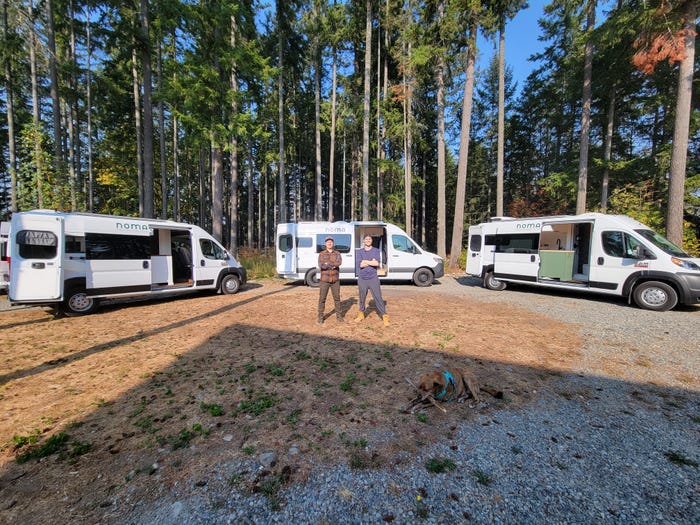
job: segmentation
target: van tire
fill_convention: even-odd
[[[500,291],[504,290],[506,287],[506,283],[495,278],[492,270],[485,273],[483,280],[483,286],[489,290]]]
[[[74,287],[69,289],[64,295],[65,298],[61,308],[63,314],[69,317],[73,317],[91,314],[96,311],[99,305],[98,300],[88,296],[84,288],[80,287]]]
[[[308,270],[305,276],[305,283],[310,287],[320,287],[320,272],[317,268],[313,268]]]
[[[675,307],[678,301],[678,295],[674,288],[666,283],[655,281],[647,281],[636,286],[633,292],[633,297],[634,301],[640,308],[655,311],[666,311]]]
[[[240,280],[238,276],[234,274],[227,274],[222,278],[220,286],[221,293],[225,295],[232,295],[237,293],[240,289],[241,284]]]
[[[434,275],[432,271],[426,268],[419,268],[414,272],[413,277],[413,281],[416,286],[420,287],[424,287],[431,286],[434,279]]]

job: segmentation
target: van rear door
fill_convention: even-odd
[[[470,275],[481,276],[482,270],[482,253],[483,247],[482,227],[478,225],[469,227],[469,237],[466,264],[466,273]]]
[[[63,290],[63,261],[65,252],[64,233],[64,221],[63,217],[53,215],[49,216],[25,213],[14,213],[11,223],[11,252],[12,256],[9,295],[10,301],[48,301],[61,299]]]
[[[295,224],[291,223],[278,224],[277,235],[276,266],[277,273],[281,276],[294,276],[297,272],[297,249],[295,235]]]

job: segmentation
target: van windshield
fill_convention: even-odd
[[[662,250],[670,255],[678,257],[690,257],[690,255],[672,243],[666,238],[652,230],[646,229],[637,229],[636,232]]]

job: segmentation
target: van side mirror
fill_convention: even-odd
[[[640,245],[635,247],[632,254],[634,258],[639,260],[650,259],[656,259],[655,255],[645,247]]]

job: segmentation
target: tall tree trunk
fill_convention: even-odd
[[[366,221],[369,220],[369,163],[370,147],[369,140],[370,118],[370,91],[371,69],[372,19],[372,4],[371,0],[366,0],[366,10],[364,72],[363,111],[363,130],[362,153],[362,220]]]
[[[158,126],[159,146],[160,168],[161,190],[161,219],[167,219],[168,215],[168,198],[167,171],[165,139],[165,114],[163,97],[159,97],[158,104]],[[159,42],[158,47],[157,65],[158,77],[157,81],[158,91],[162,94],[163,86],[162,81],[163,77],[162,58],[162,42]]]
[[[498,96],[497,151],[497,180],[496,203],[496,213],[499,217],[504,215],[504,159],[505,107],[505,23],[503,23],[499,29],[499,45]]]
[[[139,204],[139,217],[145,217],[144,213],[143,180],[143,157],[142,136],[141,113],[141,103],[139,79],[137,64],[136,42],[132,51],[132,75],[133,85],[134,107],[134,119],[136,135],[136,151],[137,173],[138,200]]]
[[[11,64],[10,52],[6,50],[4,64],[6,111],[6,119],[8,128],[7,133],[9,164],[8,168],[10,175],[11,207],[12,212],[18,211],[17,195],[16,150],[15,139],[14,116],[13,72]],[[3,33],[5,43],[9,41],[8,29],[8,11],[7,0],[3,0]]]
[[[333,46],[332,69],[331,111],[330,145],[329,146],[329,193],[328,216],[328,221],[332,222],[334,219],[334,206],[335,202],[334,195],[335,152],[337,108],[337,49]],[[341,217],[344,215],[341,210]]]
[[[173,203],[173,215],[176,221],[181,221],[180,200],[180,179],[179,156],[178,122],[177,117],[174,113],[172,116],[172,147],[173,175],[174,180],[173,185],[174,200]]]
[[[54,159],[57,183],[63,182],[65,169],[62,146],[63,142],[62,135],[60,97],[59,96],[57,52],[54,27],[53,4],[53,0],[46,0],[47,20],[47,24],[46,28],[49,59],[50,83],[50,94],[52,103],[53,123],[54,151]]]
[[[464,226],[464,213],[469,147],[470,129],[473,101],[475,60],[476,54],[475,46],[477,29],[473,24],[469,29],[469,44],[466,51],[465,72],[465,84],[463,94],[463,101],[461,117],[460,144],[458,166],[453,229],[449,263],[449,268],[453,270],[459,269],[459,259],[461,255]]]
[[[154,181],[153,170],[154,166],[153,143],[152,89],[151,47],[149,29],[148,0],[140,0],[140,11],[139,15],[141,32],[141,64],[143,79],[143,187],[144,217],[154,218]]]
[[[278,33],[278,66],[279,70],[278,77],[278,131],[279,148],[278,171],[278,182],[279,186],[278,193],[278,209],[279,223],[283,223],[287,222],[287,206],[285,176],[285,166],[284,125],[284,82],[283,49],[285,38],[281,17],[283,10],[283,0],[276,0],[276,5]]]
[[[211,176],[211,202],[212,236],[219,241],[222,242],[223,218],[223,151],[220,145],[212,139]]]
[[[444,70],[445,66],[443,53],[439,52],[436,71],[437,97],[437,254],[444,259],[446,259],[446,213],[445,206],[446,162],[445,139],[445,119]],[[444,17],[444,1],[442,0],[438,3],[438,24],[442,26],[442,21]],[[424,195],[426,186],[424,178]],[[423,216],[423,223],[425,223],[425,216]]]
[[[607,210],[609,182],[610,164],[612,156],[612,142],[614,130],[614,121],[616,90],[616,81],[610,89],[610,97],[608,109],[604,149],[604,167],[601,185],[601,210],[604,214]]]
[[[86,21],[86,50],[87,54],[86,89],[87,136],[88,173],[87,188],[87,212],[93,212],[94,194],[93,152],[92,133],[92,117],[91,84],[92,80],[91,61],[92,57],[91,36],[91,13],[89,3],[86,7],[87,12]]]
[[[249,249],[254,248],[254,226],[255,194],[253,177],[254,169],[253,153],[249,149],[248,154],[248,164],[246,172],[246,181],[248,190],[247,207],[247,240],[246,244]]]
[[[34,140],[34,167],[36,180],[37,204],[39,208],[43,208],[43,189],[44,167],[40,123],[40,115],[38,87],[37,60],[36,61],[37,49],[37,41],[36,34],[35,15],[33,1],[30,0],[28,8],[30,13],[30,24],[31,24],[29,36],[30,69],[32,98],[32,117]],[[12,211],[18,211],[17,206],[17,186],[16,183],[12,185]]]
[[[321,157],[321,78],[322,56],[320,46],[320,39],[319,30],[315,30],[313,50],[314,58],[314,87],[315,131],[315,185],[316,201],[314,217],[316,221],[321,221],[323,216],[322,203],[322,180]],[[320,15],[318,7],[318,0],[313,1],[313,14],[315,22],[320,25],[319,19]]]
[[[685,183],[690,116],[692,108],[692,89],[694,69],[697,7],[695,0],[687,0],[684,7],[685,16],[683,21],[685,57],[680,64],[671,161],[669,180],[667,222],[666,234],[668,239],[679,246],[683,245],[683,224],[685,189]]]
[[[229,235],[230,239],[229,248],[234,257],[238,257],[238,184],[239,176],[238,153],[238,134],[236,130],[231,134],[230,149],[230,208]],[[237,65],[232,58],[230,77],[230,88],[232,93],[231,102],[231,118],[235,122],[238,116],[238,102],[237,98],[238,94]],[[235,16],[231,14],[230,43],[231,49],[235,49],[237,42],[237,36],[238,30]]]
[[[403,89],[404,93],[403,102],[404,146],[404,157],[405,161],[404,170],[404,196],[406,231],[410,237],[412,234],[412,166],[413,161],[412,154],[412,89],[412,79],[407,77],[409,71],[405,71],[403,75]],[[411,44],[403,44],[406,48],[404,55],[404,60],[406,60],[406,70],[411,52]]]
[[[594,31],[596,0],[588,0],[587,7],[586,40],[584,54],[584,69],[581,126],[578,186],[576,209],[577,214],[585,213],[586,209],[587,184],[588,168],[588,157],[590,134],[591,106],[591,90],[593,52],[592,31]]]

